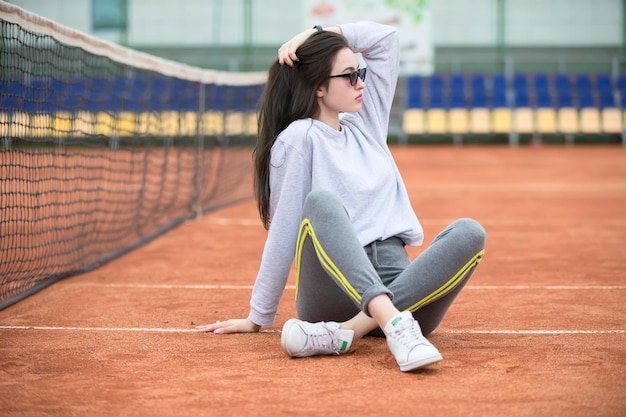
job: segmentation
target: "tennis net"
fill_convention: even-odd
[[[252,196],[252,146],[256,133],[256,108],[265,80],[264,73],[231,73],[199,69],[159,58],[110,43],[71,29],[7,3],[0,2],[0,138],[0,309],[5,308],[63,278],[92,270],[202,213]]]

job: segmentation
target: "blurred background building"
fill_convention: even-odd
[[[62,24],[129,47],[196,66],[237,71],[260,70],[267,68],[278,46],[314,20],[313,10],[327,10],[331,14],[318,13],[319,21],[328,22],[383,17],[378,12],[380,8],[393,9],[414,15],[420,13],[428,17],[417,24],[424,26],[420,41],[422,47],[433,51],[431,69],[437,72],[451,72],[485,70],[500,71],[508,65],[525,70],[570,71],[612,71],[624,58],[625,37],[624,24],[626,11],[623,0],[418,0],[411,1],[377,0],[80,0],[11,0],[12,3]]]
[[[276,57],[277,48],[294,34],[315,24],[330,25],[349,21],[372,20],[395,25],[401,33],[401,72],[390,124],[390,135],[402,141],[452,138],[456,143],[472,138],[484,141],[503,137],[513,145],[527,139],[556,137],[569,143],[584,138],[618,140],[625,144],[626,109],[626,0],[247,0],[11,0],[13,4],[69,27],[150,54],[197,67],[239,72],[264,71]]]

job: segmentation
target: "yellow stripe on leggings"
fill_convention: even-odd
[[[424,298],[408,308],[409,311],[414,312],[418,309],[444,296],[455,288],[465,277],[468,273],[480,263],[484,254],[484,250],[481,250],[455,274],[452,278],[439,288]]]
[[[343,286],[349,296],[353,299],[360,305],[362,297],[351,285],[339,269],[332,261],[328,255],[324,250],[321,244],[317,238],[313,229],[308,219],[304,219],[301,224],[297,241],[296,252],[296,299],[297,299],[301,267],[301,256],[305,241],[307,236],[310,236],[319,261],[326,271],[334,277],[339,284]]]

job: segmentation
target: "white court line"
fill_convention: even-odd
[[[575,183],[528,183],[506,184],[491,184],[481,183],[461,184],[457,183],[451,184],[431,184],[425,183],[410,185],[407,187],[411,190],[421,190],[428,191],[432,190],[439,191],[455,191],[488,192],[543,192],[547,193],[558,192],[589,192],[593,193],[602,192],[614,192],[626,190],[626,183],[620,182],[615,182],[611,183],[589,183],[585,184]]]
[[[130,328],[118,327],[75,327],[53,326],[24,326],[26,325],[14,326],[5,325],[0,327],[0,330],[27,330],[50,331],[68,331],[91,332],[133,332],[156,333],[202,333],[194,329],[174,328],[142,328],[134,327]],[[446,330],[439,330],[440,333],[461,334],[499,334],[522,335],[566,335],[589,334],[626,334],[626,329],[592,330],[572,329],[574,330],[457,330],[450,329]],[[280,330],[274,329],[260,330],[264,333],[280,333]]]
[[[553,219],[549,219],[549,221],[542,222],[524,219],[517,220],[513,219],[503,219],[499,220],[490,220],[480,221],[486,227],[521,226],[526,228],[542,226],[546,225],[567,227],[571,226],[574,222],[565,220]],[[222,225],[257,226],[262,229],[261,221],[257,219],[228,218],[220,217],[213,217],[207,216],[206,221],[210,223]],[[626,221],[621,220],[597,221],[594,220],[594,225],[606,227],[626,227]],[[423,219],[419,221],[423,225],[447,225],[456,219],[449,218],[447,219]]]
[[[599,285],[595,286],[589,285],[550,285],[544,286],[522,285],[507,285],[497,286],[485,285],[483,286],[477,285],[475,286],[468,286],[464,289],[471,290],[575,290],[626,290],[626,285]],[[79,285],[102,286],[112,288],[158,289],[221,289],[244,290],[252,289],[253,285],[213,285],[191,284],[128,284],[122,283],[114,284],[82,283]],[[287,284],[286,289],[294,290],[295,286]]]

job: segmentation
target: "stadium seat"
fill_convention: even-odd
[[[469,115],[468,111],[464,108],[453,108],[448,111],[448,116],[449,132],[453,134],[463,135],[469,133]]]
[[[492,86],[493,84],[492,93],[491,106],[494,108],[508,108],[509,104],[507,98],[507,93],[506,78],[504,74],[495,74],[492,79]]]
[[[491,133],[491,124],[490,113],[487,108],[471,108],[469,111],[469,131],[474,134],[487,134]]]
[[[73,116],[71,112],[67,111],[59,111],[51,116],[51,123],[52,137],[63,138],[69,136],[73,128]]]
[[[410,108],[404,111],[403,118],[403,129],[404,133],[411,135],[417,135],[425,133],[425,118],[423,109],[414,108]]]
[[[159,136],[175,136],[180,132],[179,125],[179,117],[178,112],[170,110],[171,111],[164,111],[160,113],[159,122]]]
[[[0,137],[4,138],[12,136],[10,132],[11,127],[12,125],[11,124],[12,114],[7,112],[0,112]]]
[[[602,132],[610,134],[621,134],[623,130],[622,119],[620,110],[614,107],[606,108],[601,110],[601,116]]]
[[[8,127],[9,135],[13,137],[44,137],[50,135],[50,123],[48,115],[40,115],[46,118],[45,123],[41,128],[36,124],[34,124],[33,115],[25,112],[14,112],[10,114],[10,123]]]
[[[494,108],[491,113],[492,117],[491,124],[493,133],[504,134],[509,134],[512,129],[512,119],[511,110],[507,108]]]
[[[438,109],[446,107],[445,99],[444,86],[444,81],[442,76],[438,74],[433,74],[428,80],[428,97],[427,108],[432,109]]]
[[[450,79],[450,99],[448,105],[448,107],[453,109],[466,108],[465,91],[464,78],[462,74],[453,74]]]
[[[535,110],[536,124],[535,129],[537,133],[544,134],[552,134],[557,133],[557,118],[555,109],[547,107],[543,107]]]
[[[553,104],[552,99],[553,95],[548,76],[545,74],[540,73],[535,75],[534,83],[535,106],[538,108],[552,108]]]
[[[448,118],[447,111],[442,108],[433,108],[426,111],[426,132],[430,134],[444,134],[448,133]]]
[[[227,112],[225,117],[224,132],[227,136],[233,136],[242,135],[244,131],[244,113],[240,111],[235,111],[231,112]]]
[[[513,126],[516,133],[531,134],[535,132],[535,121],[534,112],[531,108],[527,107],[521,108],[515,108],[513,115]]]
[[[593,107],[588,107],[580,109],[580,132],[588,134],[597,134],[601,132],[601,128],[600,113],[598,109]]]
[[[423,101],[422,100],[422,78],[419,76],[410,76],[407,80],[407,98],[406,107],[407,109],[422,108]]]
[[[180,124],[180,130],[179,134],[182,136],[196,136],[198,133],[198,120],[197,113],[193,111],[185,111],[179,114]]]
[[[564,73],[560,73],[555,75],[556,106],[557,130],[560,134],[572,135],[579,132],[579,117],[577,109],[575,108],[572,93],[572,86],[570,82],[569,75]]]
[[[579,74],[576,76],[575,87],[576,93],[578,97],[578,108],[592,108],[596,106],[592,87],[591,80],[588,74]]]
[[[81,111],[74,113],[73,127],[72,136],[82,137],[85,136],[90,136],[94,134],[93,130],[94,126],[93,113],[86,111]]]
[[[258,121],[257,116],[255,112],[247,112],[244,117],[244,134],[251,136],[254,136],[258,134]]]
[[[492,133],[503,134],[510,134],[512,127],[512,113],[509,107],[507,96],[507,84],[505,75],[501,73],[493,74],[492,80],[491,113],[491,123]]]
[[[579,132],[579,127],[578,112],[575,108],[569,107],[565,107],[557,110],[557,129],[559,133],[566,134],[575,134]]]
[[[93,132],[95,135],[99,135],[105,137],[109,137],[113,136],[114,132],[115,119],[111,114],[103,111],[96,113],[95,118],[95,122]]]
[[[528,83],[527,74],[515,74],[513,82],[514,102],[514,108],[526,108],[530,107],[530,97]]]
[[[203,133],[209,136],[221,135],[224,131],[224,117],[222,112],[216,111],[210,111],[204,113],[202,119]]]
[[[131,137],[137,135],[139,128],[137,121],[138,117],[136,113],[128,111],[122,111],[117,114],[116,119],[115,130],[118,136],[123,137]]]
[[[619,99],[618,104],[622,109],[626,109],[626,74],[625,74],[618,76],[617,85],[617,91],[619,94]]]
[[[471,81],[471,93],[469,97],[469,104],[470,108],[487,108],[487,91],[485,83],[485,76],[482,74],[473,74]]]
[[[610,75],[606,74],[598,74],[596,78],[596,89],[598,97],[598,104],[600,108],[614,108],[617,104],[615,100],[615,97],[613,85]]]

